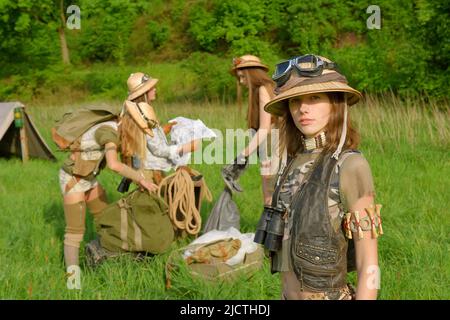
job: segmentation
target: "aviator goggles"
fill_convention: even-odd
[[[329,62],[325,61],[318,56],[310,54],[301,56],[297,56],[287,60],[281,62],[276,65],[274,73],[271,78],[276,82],[278,88],[284,85],[289,78],[294,69],[300,76],[307,77],[311,77],[320,76],[324,69],[337,70],[337,64],[333,62]]]

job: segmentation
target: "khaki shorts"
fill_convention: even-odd
[[[81,192],[84,193],[90,190],[95,187],[98,183],[96,179],[89,180],[81,179],[67,192],[66,191],[65,192],[67,183],[73,179],[73,176],[67,173],[62,169],[60,169],[59,174],[59,179],[61,191],[63,195],[67,195],[68,194]]]

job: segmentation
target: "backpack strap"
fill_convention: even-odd
[[[137,195],[139,191],[135,190],[126,197],[120,199],[117,204],[120,209],[120,236],[122,243],[121,248],[126,251],[133,251],[140,252],[144,251],[143,248],[143,241],[142,230],[140,226],[138,225],[135,213],[132,209],[133,207],[130,201]],[[132,228],[134,235],[134,239],[129,243],[128,239],[128,235],[130,227]],[[131,221],[129,226],[128,220],[129,216]]]
[[[272,197],[272,201],[271,203],[272,207],[277,207],[278,203],[279,194],[282,186],[284,183],[289,173],[292,166],[295,161],[296,157],[288,157],[287,162],[282,169],[281,169],[276,181],[275,190]]]
[[[105,157],[106,153],[106,152],[104,149],[99,152],[101,152],[101,156],[99,160],[98,160],[96,165],[93,171],[93,175],[96,176],[97,176],[100,171],[100,167]]]
[[[120,237],[122,241],[122,245],[121,247],[124,251],[128,251],[129,248],[128,243],[128,211],[131,207],[127,202],[125,198],[121,198],[118,202],[118,205],[120,209],[121,219],[120,218],[121,223],[120,226]]]

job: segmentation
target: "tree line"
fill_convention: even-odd
[[[40,0],[0,0],[0,78],[4,86],[13,77],[33,77],[37,71],[46,70],[56,65],[65,65],[69,68],[88,67],[93,64],[138,65],[146,62],[193,61],[197,72],[202,73],[215,66],[202,66],[201,61],[224,63],[234,56],[250,53],[258,55],[272,67],[277,61],[299,54],[316,53],[333,59],[348,76],[350,82],[360,89],[369,92],[425,93],[430,96],[447,97],[449,92],[449,80],[450,32],[448,27],[450,2],[443,0],[378,0],[380,28],[367,28],[371,14],[366,11],[373,1],[326,0],[304,1],[280,0],[127,0]],[[77,21],[79,28],[73,26]]]

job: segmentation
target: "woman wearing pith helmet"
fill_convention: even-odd
[[[120,115],[119,132],[122,160],[129,165],[136,169],[154,186],[154,190],[159,192],[161,181],[167,172],[176,166],[184,153],[193,151],[197,147],[196,143],[190,143],[179,145],[169,144],[166,138],[164,130],[161,126],[152,106],[149,104],[156,99],[156,86],[158,79],[153,78],[141,72],[137,72],[130,75],[127,81],[128,91],[128,95],[123,105],[122,111]],[[102,248],[100,242],[92,242],[88,247],[88,253],[95,264],[104,257],[108,257],[109,250]],[[126,187],[121,183],[118,191],[123,192],[128,191]],[[159,235],[164,226],[153,226]],[[147,231],[153,227],[148,225],[142,230]],[[168,125],[166,129],[169,130],[174,123]],[[157,239],[164,242],[171,239]],[[109,224],[105,228],[113,228]],[[167,236],[171,234],[164,233]]]
[[[224,167],[222,174],[226,183],[232,191],[240,192],[242,190],[236,181],[245,169],[248,163],[248,159],[251,154],[257,150],[261,165],[262,186],[263,192],[264,202],[269,203],[271,198],[273,182],[273,174],[270,169],[270,162],[268,158],[267,141],[275,118],[264,110],[264,106],[274,95],[274,83],[267,74],[268,67],[262,63],[258,57],[251,55],[246,55],[233,59],[233,65],[231,72],[238,80],[240,84],[248,88],[248,100],[247,127],[251,130],[252,138],[247,147],[242,150],[233,163]]]
[[[124,113],[122,117],[120,128],[125,128],[121,131],[122,155],[127,159],[133,156],[138,157],[145,176],[159,186],[159,193],[166,201],[169,207],[169,215],[174,225],[177,229],[177,235],[184,235],[185,230],[188,234],[197,234],[201,227],[200,204],[203,197],[202,190],[206,190],[206,185],[197,172],[189,168],[184,164],[183,155],[197,150],[200,145],[200,138],[187,143],[181,144],[169,143],[165,135],[176,122],[171,122],[162,128],[153,108],[150,104],[156,99],[156,85],[158,80],[142,73],[138,72],[130,75],[127,82],[129,90],[128,98],[124,105]],[[186,215],[186,219],[179,217],[176,211],[180,208]],[[171,169],[176,169],[175,173],[167,175]],[[199,180],[194,183],[192,176],[196,176]],[[182,186],[181,189],[174,186]],[[190,199],[196,200],[190,203]],[[186,172],[190,175],[188,179]]]
[[[156,99],[156,85],[159,80],[151,77],[141,72],[137,72],[130,75],[127,81],[129,93],[124,105],[120,128],[120,132],[122,144],[122,156],[130,162],[133,155],[139,159],[141,166],[144,170],[145,175],[152,179],[154,183],[158,184],[166,173],[177,165],[183,154],[194,151],[198,146],[198,142],[190,143],[179,145],[169,144],[165,135],[165,131],[169,131],[174,122],[165,127],[161,127],[158,119],[153,108],[150,104]]]
[[[293,58],[278,64],[273,77],[277,85],[276,90],[277,96],[265,105],[265,111],[280,117],[280,147],[287,155],[285,163],[280,166],[271,206],[267,206],[258,224],[255,241],[263,244],[271,251],[272,272],[280,272],[282,280],[282,298],[287,299],[376,299],[379,277],[377,250],[377,238],[382,232],[380,212],[381,205],[375,205],[374,197],[375,193],[370,167],[363,155],[358,151],[359,135],[350,122],[348,108],[360,100],[361,94],[347,84],[345,76],[338,72],[336,64],[325,58],[313,55],[306,55]],[[355,263],[358,277],[356,293],[347,282],[347,272],[354,271]],[[267,222],[268,213],[272,214]]]

